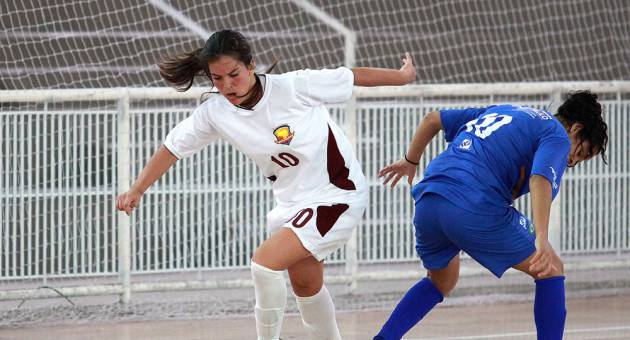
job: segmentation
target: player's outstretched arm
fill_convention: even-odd
[[[140,200],[145,191],[169,169],[172,165],[176,163],[177,159],[163,144],[154,154],[145,166],[129,190],[119,195],[116,201],[116,207],[118,211],[123,211],[129,216],[135,207],[137,207]]]
[[[402,177],[407,176],[409,185],[411,185],[420,159],[427,145],[438,133],[442,129],[442,125],[439,111],[432,111],[425,116],[418,126],[414,134],[413,138],[406,154],[402,159],[390,165],[385,167],[379,171],[378,177],[385,177],[383,185],[387,185],[391,181],[392,189]]]
[[[354,85],[367,87],[374,86],[401,85],[406,85],[416,80],[416,69],[409,51],[402,60],[403,64],[401,68],[397,70],[395,69],[375,68],[367,67],[356,67],[352,69],[354,76]]]

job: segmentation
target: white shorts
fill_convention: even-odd
[[[267,229],[269,236],[284,227],[292,229],[303,245],[319,262],[344,245],[350,238],[353,231],[360,222],[367,206],[368,194],[365,190],[364,192],[354,193],[328,200],[322,199],[301,203],[291,206],[278,206],[267,214]]]

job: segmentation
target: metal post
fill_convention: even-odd
[[[125,91],[120,98],[118,104],[117,143],[117,163],[118,193],[122,193],[128,190],[130,185],[130,147],[129,143],[130,123],[130,102],[128,93]],[[119,212],[117,217],[118,233],[118,267],[120,281],[122,288],[120,302],[125,305],[129,305],[131,292],[130,287],[131,255],[130,228],[130,217],[123,212]]]

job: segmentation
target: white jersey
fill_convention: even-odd
[[[255,162],[266,177],[273,181],[273,192],[279,206],[291,206],[301,202],[343,196],[351,192],[363,192],[367,190],[366,181],[348,140],[336,123],[331,120],[324,104],[345,102],[351,98],[354,80],[353,72],[347,68],[342,67],[336,69],[304,70],[277,75],[265,75],[263,96],[251,110],[236,107],[221,95],[214,96],[199,106],[189,117],[178,124],[167,136],[164,144],[177,158],[185,158],[218,138],[223,138]]]

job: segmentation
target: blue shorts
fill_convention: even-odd
[[[445,198],[437,194],[428,192],[424,194],[416,203],[414,222],[416,233],[416,249],[426,269],[436,270],[445,268],[453,257],[463,250],[499,278],[506,270],[523,261],[535,252],[535,235],[533,225],[528,218],[512,207],[506,208],[504,214],[494,215],[479,215],[458,207]]]

